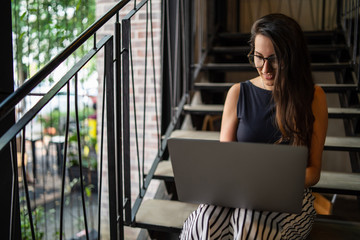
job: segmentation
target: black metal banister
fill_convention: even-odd
[[[76,73],[80,69],[102,48],[105,43],[109,40],[110,36],[106,36],[101,40],[99,42],[96,49],[92,49],[78,62],[53,86],[49,92],[44,96],[15,124],[4,134],[0,137],[0,152],[11,140],[11,139],[15,137],[17,133],[18,133],[25,127],[27,123],[29,123],[38,112],[57,94]]]
[[[33,89],[55,69],[74,52],[86,41],[98,31],[103,25],[123,8],[130,0],[123,0],[117,4],[97,21],[89,27],[66,48],[55,57],[39,71],[35,75],[29,79],[21,86],[7,97],[5,100],[0,103],[0,120],[2,120],[10,111],[14,109],[17,104]]]
[[[131,165],[133,161],[130,157],[130,124],[132,120],[130,116],[130,85],[135,86],[132,64],[129,60],[132,55],[131,42],[131,19],[141,8],[146,7],[146,33],[149,34],[149,4],[151,6],[151,0],[134,1],[134,7],[128,11],[126,16],[120,20],[120,10],[125,6],[129,5],[130,0],[124,0],[114,4],[116,5],[82,33],[67,47],[54,57],[40,70],[0,103],[0,120],[5,121],[4,116],[8,115],[18,104],[29,96],[33,95],[40,96],[39,101],[29,107],[26,111],[0,138],[0,151],[10,143],[12,154],[11,160],[13,165],[14,197],[18,192],[16,154],[15,137],[22,130],[23,146],[25,142],[25,129],[41,112],[58,95],[65,95],[61,91],[67,88],[66,96],[67,100],[65,140],[63,136],[59,135],[62,146],[56,145],[57,155],[49,151],[51,144],[59,144],[50,137],[50,142],[42,143],[46,148],[46,160],[57,161],[57,174],[61,176],[60,231],[57,226],[57,218],[56,214],[53,231],[60,235],[60,239],[68,238],[65,226],[65,189],[69,155],[71,150],[77,151],[79,165],[82,166],[84,149],[82,149],[85,139],[81,141],[79,120],[77,75],[92,58],[98,53],[100,49],[104,49],[104,68],[102,114],[101,127],[100,174],[102,174],[102,163],[103,153],[107,152],[108,167],[107,171],[108,175],[109,211],[108,217],[110,226],[110,239],[124,239],[124,225],[134,225],[134,218],[139,206],[132,207],[131,202]],[[149,82],[147,78],[147,70],[149,35],[146,35],[144,94],[142,170],[139,167],[139,198],[134,201],[140,204],[149,186],[155,171],[155,165],[152,165],[151,174],[144,175],[145,167],[145,124],[147,115],[146,88]],[[45,93],[31,93],[44,81],[79,48],[85,44],[89,46],[87,51],[59,78],[52,85]],[[166,150],[166,141],[161,141],[158,112],[157,86],[158,83],[155,70],[154,42],[152,30],[152,24],[150,22],[155,103],[157,136],[157,154],[155,160],[157,164]],[[70,110],[70,83],[75,82],[75,113],[77,146],[71,146],[69,138]],[[91,233],[86,215],[87,208],[84,196],[85,184],[83,177],[84,173],[80,166],[81,204],[84,228],[84,238],[89,239]],[[97,31],[116,15],[114,35],[107,36],[97,41]],[[98,216],[98,238],[100,238],[101,195],[102,175],[99,181]],[[27,197],[26,202],[29,206],[27,215],[32,219],[31,212],[38,207]],[[180,101],[182,106],[187,102],[188,94],[179,92],[177,97],[184,95]],[[36,222],[31,223],[33,239],[37,238]],[[171,132],[167,131],[167,138],[171,133],[177,120],[173,119]],[[26,175],[23,155],[22,160],[23,176]],[[182,110],[178,110],[176,116],[179,121]],[[18,214],[13,207],[10,222],[13,216]],[[178,81],[177,77],[173,76],[172,81]],[[135,92],[133,92],[135,114]],[[47,167],[42,166],[44,171],[48,171]],[[104,134],[107,138],[105,147]],[[104,133],[105,124],[108,131]],[[54,191],[53,199],[57,198]],[[34,168],[36,164],[29,166]],[[26,189],[26,195],[30,191]],[[150,19],[152,14],[150,9]]]
[[[130,102],[129,96],[130,92],[129,87],[130,82],[129,75],[130,64],[129,59],[130,37],[130,20],[126,18],[122,20],[122,47],[125,51],[123,52],[122,59],[122,96],[123,94],[122,103],[123,108],[122,121],[122,127],[123,131],[122,135],[123,139],[123,166],[124,179],[131,179],[130,168],[131,170],[130,161]],[[131,186],[130,181],[124,181],[124,192],[125,224],[131,224]],[[119,154],[122,154],[120,151]]]
[[[144,185],[139,194],[133,206],[131,216],[132,222],[136,221],[135,220],[135,217],[138,211],[144,195],[152,180],[155,174],[156,169],[165,151],[167,146],[167,142],[171,134],[175,129],[176,125],[178,124],[185,105],[187,102],[189,98],[189,93],[184,93],[179,103],[175,113],[170,124],[169,125],[164,136],[161,147],[149,171],[144,180]]]

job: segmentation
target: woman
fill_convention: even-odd
[[[313,196],[308,188],[318,182],[320,177],[322,153],[327,129],[327,107],[325,93],[320,87],[314,85],[310,69],[310,63],[307,48],[301,28],[296,21],[282,14],[270,14],[259,19],[253,24],[251,32],[249,61],[257,69],[259,76],[246,82],[233,85],[227,95],[224,107],[220,136],[220,141],[238,141],[272,143],[278,143],[307,146],[309,153],[308,164],[306,169],[303,204],[302,211],[299,215],[273,212],[258,211],[247,209],[234,209],[202,204],[196,211],[192,213],[184,224],[181,239],[306,239],[311,229],[316,213],[313,206]]]

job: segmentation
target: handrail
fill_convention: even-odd
[[[82,67],[105,45],[109,38],[110,37],[105,37],[98,43],[96,47],[90,51],[79,61],[59,80],[57,84],[56,84],[41,98],[39,102],[34,105],[18,122],[10,127],[9,130],[4,133],[0,138],[0,151],[10,142],[12,138],[24,128],[28,122],[30,122],[33,118],[43,107],[45,105],[57,94],[78,71]]]
[[[68,57],[79,47],[93,35],[97,33],[95,32],[100,28],[110,19],[122,9],[130,0],[123,0],[117,4],[97,21],[89,27],[66,48],[61,52],[39,71],[15,91],[8,96],[5,100],[0,103],[0,120],[2,120],[10,111],[14,109],[17,104],[33,89],[55,69]]]

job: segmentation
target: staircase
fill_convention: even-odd
[[[358,91],[357,64],[353,57],[354,41],[350,43],[345,29],[339,28],[332,31],[306,31],[305,35],[308,42],[312,62],[311,64],[315,82],[323,88],[328,97],[329,129],[324,148],[324,161],[331,167],[331,161],[341,161],[341,164],[349,166],[347,170],[326,167],[322,170],[320,182],[312,187],[313,192],[320,193],[333,200],[333,207],[338,208],[336,197],[349,196],[356,196],[354,212],[360,213],[360,161],[359,156],[360,150],[359,123],[360,113]],[[191,86],[190,101],[180,108],[183,120],[180,127],[171,133],[171,137],[197,139],[219,139],[219,133],[223,106],[227,91],[234,83],[248,80],[256,76],[257,72],[249,64],[246,56],[250,50],[248,44],[249,34],[239,33],[220,32],[215,35],[204,62],[193,66],[198,69],[199,73]],[[158,164],[153,178],[164,181],[167,191],[165,199],[149,199],[142,202],[136,215],[134,226],[147,229],[151,237],[155,239],[177,239],[183,223],[190,213],[196,209],[197,205],[182,202],[178,202],[170,159],[163,159]],[[355,218],[346,218],[347,213],[343,212],[344,216],[319,216],[314,225],[310,239],[360,239],[360,214]],[[347,156],[342,159],[335,159],[337,156]],[[343,129],[342,133],[337,134],[339,129]]]

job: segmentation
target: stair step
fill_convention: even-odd
[[[216,46],[212,48],[210,52],[214,54],[243,54],[247,55],[250,51],[250,46]],[[309,45],[308,48],[310,53],[332,53],[348,49],[346,45],[344,44],[337,44],[333,45]]]
[[[328,193],[332,193],[350,195],[360,195],[360,174],[358,173],[346,173],[334,172],[322,171],[321,174],[320,180],[316,185],[312,187],[313,190],[317,192]]]
[[[304,31],[305,38],[306,38],[309,45],[312,45],[317,43],[324,44],[324,42],[329,43],[327,44],[332,44],[333,40],[338,33],[334,31]],[[234,43],[237,44],[242,43],[247,44],[250,38],[250,33],[229,32],[224,32],[219,34],[218,38],[221,40]]]
[[[333,193],[349,195],[360,195],[360,173],[342,173],[336,172],[322,171],[320,181],[314,186],[312,188],[314,192],[329,193]],[[167,180],[173,181],[174,176],[171,161],[162,161],[158,168],[160,170],[155,172],[154,178],[158,179]],[[164,176],[168,177],[165,179],[162,177]]]
[[[158,179],[163,180],[167,182],[173,182],[174,180],[174,175],[171,163],[169,160],[162,160],[164,161],[160,161],[155,171],[154,175],[154,179]]]
[[[228,90],[234,83],[227,83],[207,82],[196,82],[198,83],[194,83],[194,89],[197,90],[204,90],[218,92],[223,92]],[[332,92],[356,91],[357,91],[357,85],[355,84],[327,84],[324,83],[320,84],[316,84],[322,87],[324,91],[329,93]]]
[[[255,71],[257,70],[248,63],[207,63],[209,64],[204,64],[201,69],[204,71],[215,71],[213,70],[220,71]],[[310,68],[314,71],[338,71],[346,69],[351,69],[353,65],[349,62],[342,62],[340,63],[312,63]]]
[[[331,240],[336,240],[340,239],[345,240],[353,240],[360,239],[360,223],[356,222],[348,221],[333,220],[329,219],[323,219],[317,218],[314,223],[312,229],[311,233],[307,239],[310,240],[324,239]]]
[[[174,233],[180,233],[182,229],[183,224],[191,213],[197,209],[198,205],[176,201],[153,199],[149,199],[143,201],[136,216],[135,226],[152,230]],[[309,239],[325,239],[332,240],[339,239],[354,240],[360,238],[360,223],[348,221],[343,221],[319,218],[316,217]]]
[[[191,213],[197,209],[198,204],[194,204],[177,201],[154,199],[149,199],[143,201],[141,205],[136,216],[136,226],[138,227],[168,232],[176,232],[180,233],[184,222]]]
[[[195,105],[185,105],[183,110],[187,113],[196,114],[200,114],[221,115],[223,111],[223,105],[217,104],[199,104]],[[359,117],[360,115],[360,109],[356,108],[337,108],[329,107],[328,110],[328,117],[331,118],[348,118]]]
[[[205,114],[216,115],[220,115],[222,114],[224,105],[218,104],[199,104],[195,105],[184,105],[184,111],[185,113],[198,114],[204,115]]]
[[[325,143],[324,150],[343,151],[360,151],[360,137],[343,137],[327,136],[326,139]],[[216,131],[205,131],[183,130],[175,130],[171,135],[171,137],[176,138],[183,138],[198,139],[219,140],[220,134],[220,132]]]

